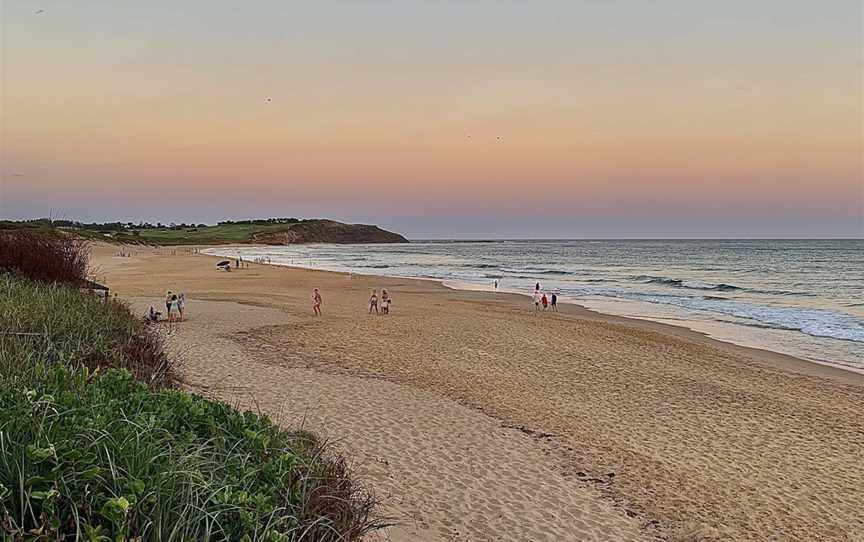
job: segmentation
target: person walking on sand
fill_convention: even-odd
[[[552,293],[551,298],[551,310],[553,311],[557,311],[557,295],[554,293]]]
[[[390,306],[392,299],[386,289],[383,289],[381,296],[381,315],[388,315]]]
[[[378,300],[377,291],[373,290],[369,300],[369,314],[372,314],[373,310],[376,314],[380,314],[378,307]]]
[[[544,292],[541,298],[541,299],[541,301],[542,307],[544,311],[547,309],[549,301],[546,294]]]
[[[312,297],[313,305],[313,311],[316,316],[321,316],[321,311],[322,297],[320,293],[318,288],[314,288]]]
[[[165,311],[166,317],[170,317],[170,312],[171,304],[173,293],[169,290],[166,295],[165,299],[166,313]]]
[[[178,298],[178,303],[179,319],[181,322],[184,321],[184,314],[186,301],[185,294],[181,292]]]
[[[539,311],[540,309],[541,297],[539,290],[535,290],[534,294],[533,295],[533,299],[535,307],[535,312]]]

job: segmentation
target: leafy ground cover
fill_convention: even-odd
[[[0,540],[172,540],[329,541],[354,540],[382,526],[373,497],[352,479],[344,461],[308,431],[284,431],[265,417],[238,409],[174,388],[174,367],[154,334],[121,303],[101,301],[86,293],[57,284],[38,283],[9,273],[0,273]]]

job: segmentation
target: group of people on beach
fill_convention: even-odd
[[[539,281],[535,286],[533,297],[535,308],[535,312],[541,310],[546,310],[550,307],[552,311],[557,311],[557,296],[555,293],[551,293],[548,297],[547,294],[541,290]]]
[[[184,318],[186,306],[186,297],[184,293],[176,294],[169,290],[165,297],[165,320],[168,324],[172,324],[176,322],[182,322]],[[162,313],[155,310],[151,305],[146,319],[151,322],[159,322]]]
[[[380,315],[388,315],[392,301],[392,296],[386,289],[382,289],[380,299],[378,295],[377,290],[373,290],[369,299],[369,314],[374,313]],[[321,316],[322,312],[321,308],[323,299],[319,288],[313,288],[312,298],[313,312],[315,316]]]
[[[392,301],[392,298],[386,289],[383,289],[380,297],[380,313],[379,310],[379,298],[376,290],[372,291],[369,301],[369,314],[372,314],[373,310],[376,314],[383,315],[388,315]]]

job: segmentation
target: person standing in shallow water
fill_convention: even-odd
[[[322,297],[320,293],[318,288],[314,288],[312,297],[313,305],[313,311],[316,316],[321,316],[321,311]]]

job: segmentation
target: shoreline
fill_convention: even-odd
[[[617,323],[627,326],[632,326],[668,334],[677,337],[706,342],[715,347],[739,354],[744,354],[771,366],[813,376],[832,378],[845,383],[864,385],[864,372],[854,369],[807,359],[763,348],[742,345],[731,341],[712,337],[709,333],[693,329],[683,324],[673,324],[641,317],[617,315],[590,308],[577,302],[559,300],[559,308],[569,307],[562,311],[581,318],[599,321]],[[451,287],[442,281],[442,286],[458,291],[475,291],[495,295],[503,294],[524,297],[531,297],[527,294],[512,292],[492,292],[480,289],[468,289]]]
[[[769,366],[807,375],[834,379],[841,382],[856,385],[864,385],[864,371],[809,359],[764,348],[739,344],[729,340],[715,338],[708,333],[691,328],[684,324],[673,324],[641,317],[616,315],[593,309],[574,301],[559,301],[559,307],[568,309],[559,311],[579,318],[614,323],[668,334],[677,337],[706,343],[729,352],[746,355]],[[384,281],[391,279],[419,281],[436,284],[443,288],[456,292],[469,292],[497,296],[512,296],[516,299],[530,298],[529,294],[505,290],[496,292],[480,287],[472,288],[470,283],[427,277],[415,277],[396,275],[377,275],[373,273],[361,273],[349,271],[336,271],[283,263],[260,263],[248,262],[255,265],[266,265],[312,272],[331,273],[345,276],[356,275],[375,278]],[[228,257],[208,254],[202,250],[227,248],[223,245],[204,245],[191,247],[201,250],[200,254],[213,258],[226,258]]]

